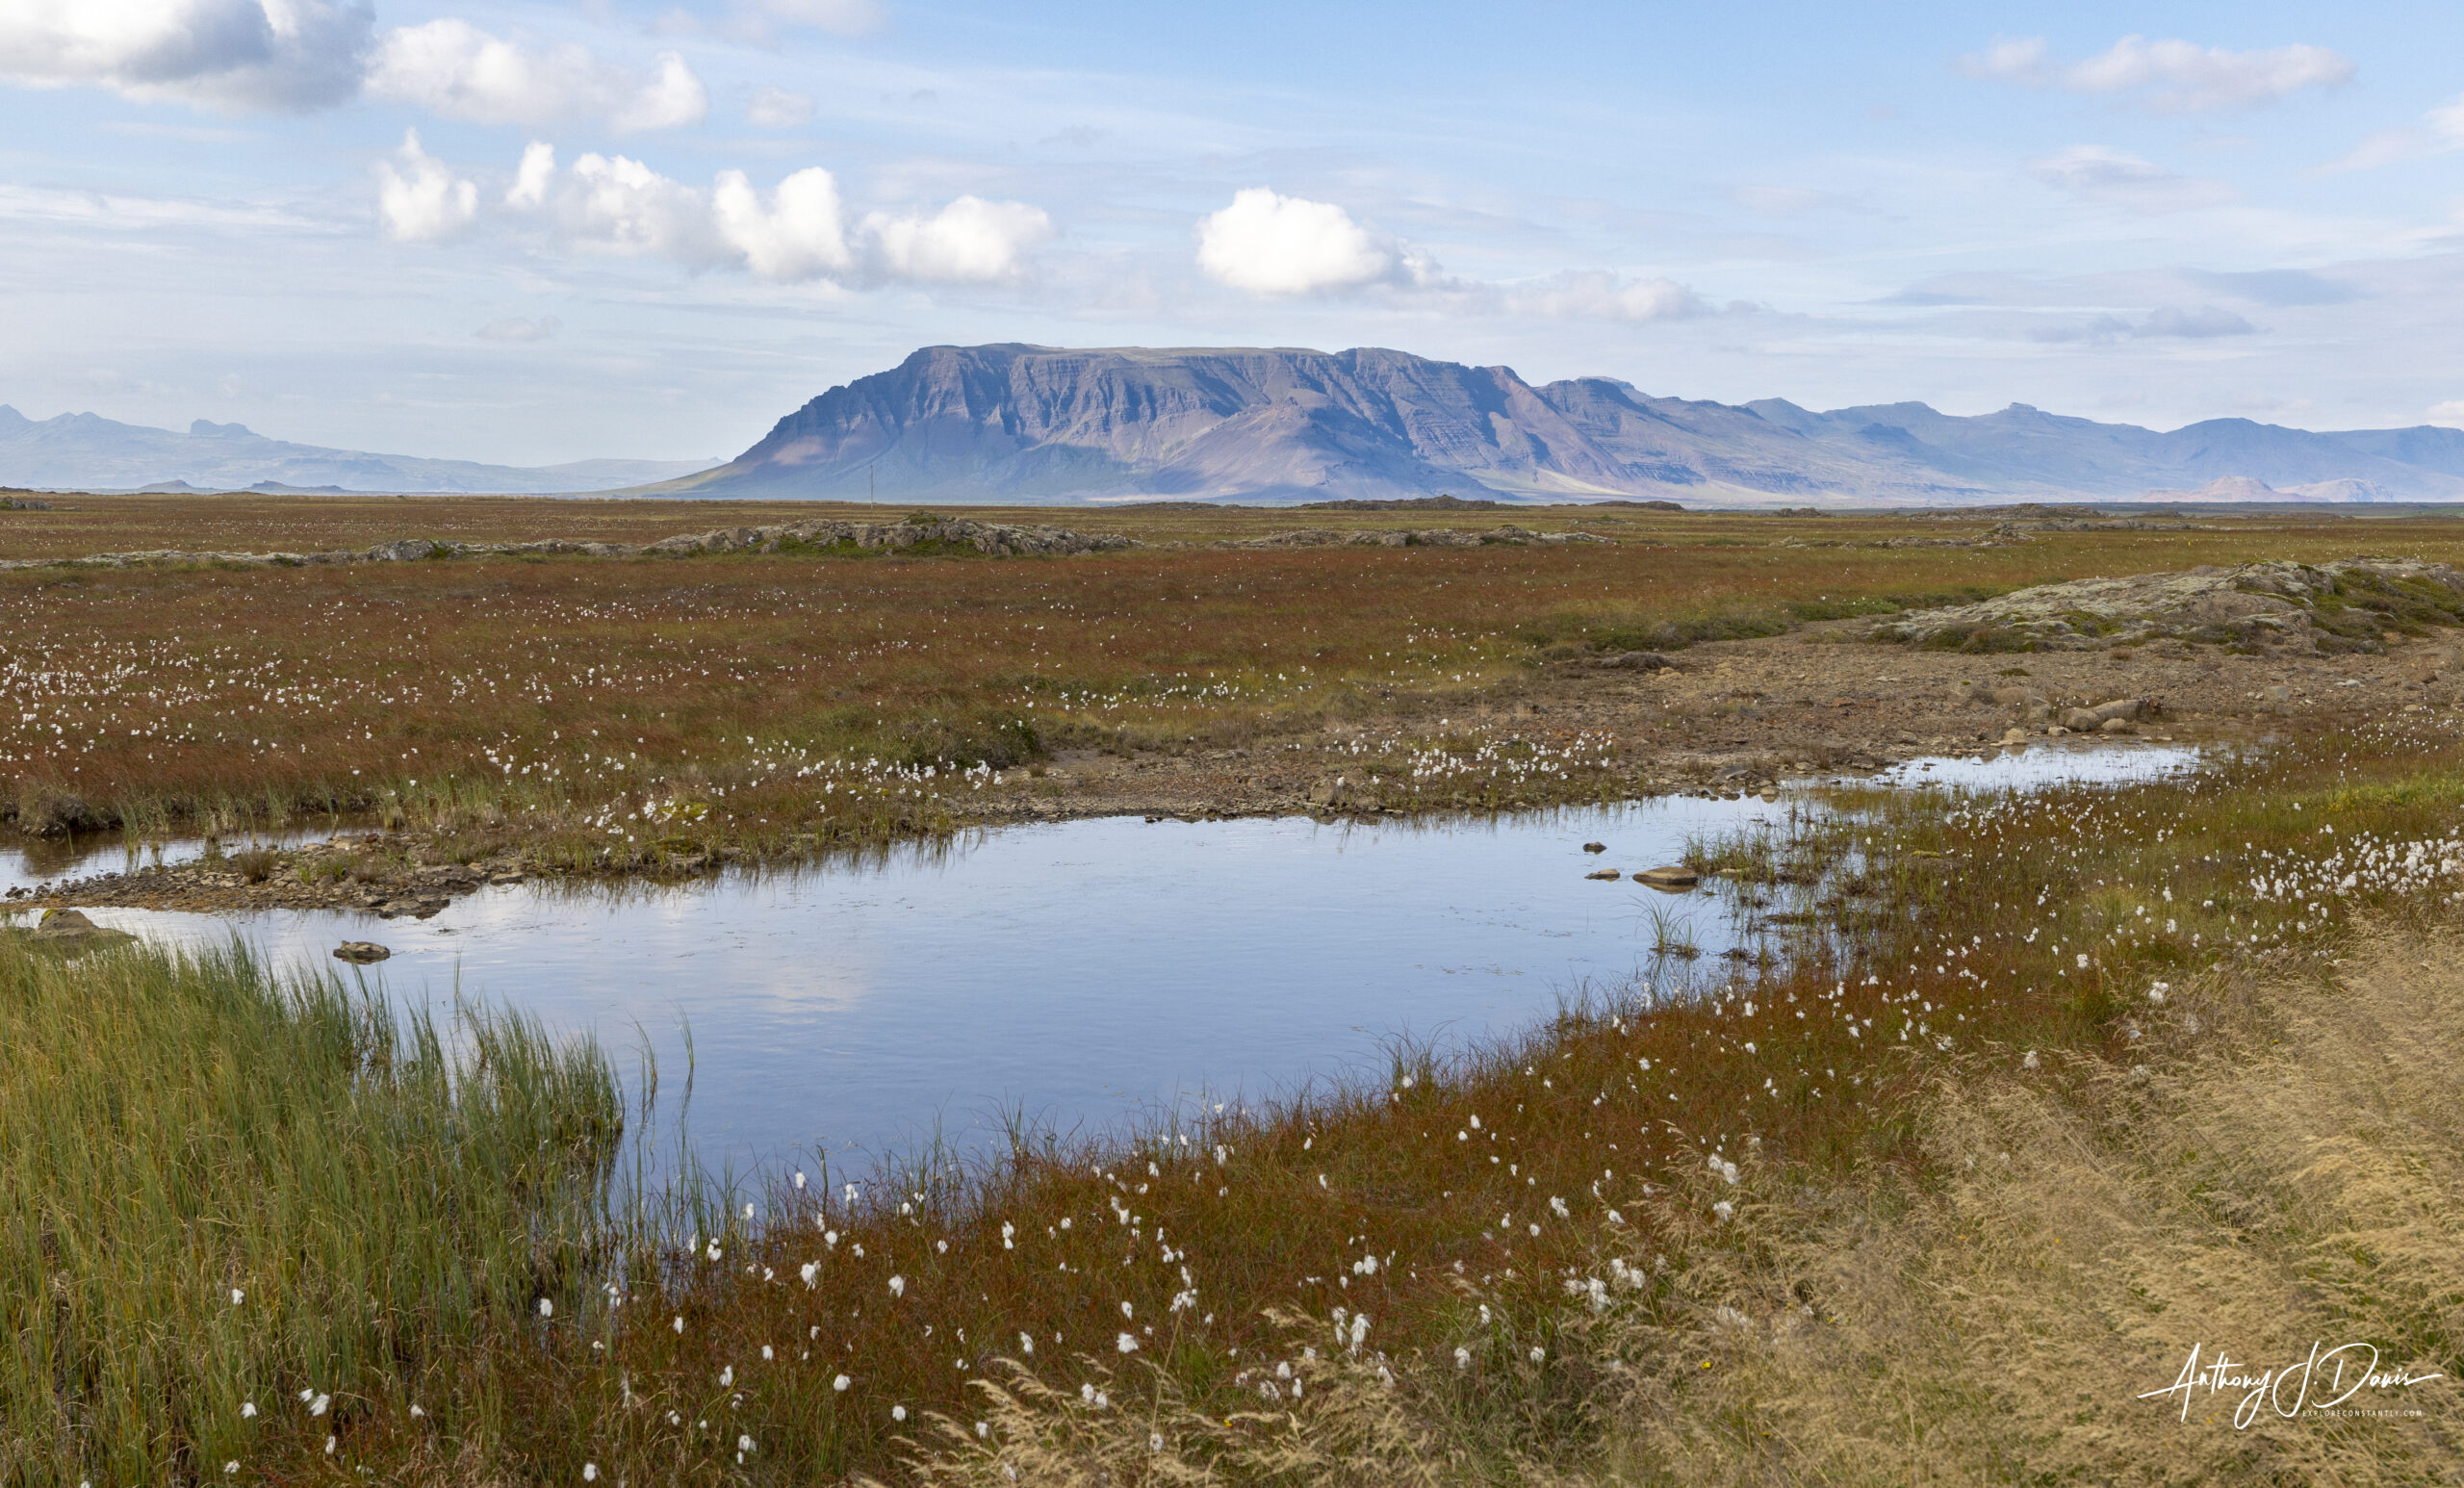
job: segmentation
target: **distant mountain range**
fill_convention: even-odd
[[[2228,418],[2164,431],[2053,415],[2020,403],[1985,416],[1948,416],[1919,402],[1811,411],[1777,398],[1737,405],[1653,397],[1614,378],[1580,378],[1533,386],[1504,367],[1476,368],[1376,348],[1069,349],[997,345],[924,347],[895,369],[830,389],[729,463],[594,460],[532,469],[331,449],[267,439],[239,424],[197,421],[185,435],[76,413],[36,423],[0,404],[0,485],[60,489],[564,493],[629,488],[636,494],[944,502],[1106,502],[1159,499],[1284,502],[1460,496],[1533,500],[1672,499],[1691,504],[1960,504],[2050,498],[2167,501],[2464,501],[2464,431],[2438,426],[2319,433]]]
[[[2438,426],[2319,433],[2228,418],[2164,432],[2048,414],[2024,404],[1967,418],[1907,402],[1814,412],[1777,398],[1737,405],[1653,397],[1614,378],[1582,378],[1533,386],[1504,367],[1476,368],[1387,350],[1065,348],[999,345],[924,347],[896,368],[831,390],[782,420],[765,438],[730,463],[650,488],[657,494],[864,499],[1005,502],[1199,499],[1278,502],[1462,494],[1541,500],[1655,498],[1698,503],[1815,501],[1950,504],[2048,497],[2184,500],[2451,500],[2464,499],[2464,431]]]
[[[322,493],[370,492],[578,493],[637,486],[688,475],[717,462],[594,459],[538,469],[323,449],[266,438],[240,424],[194,421],[187,433],[129,424],[81,412],[37,422],[0,404],[0,486],[68,490],[248,490]]]

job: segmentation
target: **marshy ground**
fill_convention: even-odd
[[[2329,725],[2449,701],[2454,650],[2421,607],[2297,635],[2167,634],[2077,651],[1876,641],[1910,612],[2087,576],[2395,552],[2441,562],[2464,556],[2451,521],[2280,515],[2093,521],[2050,512],[1879,517],[1727,516],[1604,508],[1286,512],[1148,509],[1072,513],[1071,522],[1140,543],[1127,551],[997,559],[945,545],[887,554],[808,550],[625,558],[526,555],[282,568],[174,561],[109,571],[59,565],[0,575],[14,649],[0,681],[0,763],[18,782],[1,808],[28,834],[250,834],[317,824],[383,829],[351,851],[92,881],[42,900],[172,908],[417,905],[500,873],[680,874],[976,825],[1090,815],[1450,812],[1723,787],[2046,735],[2070,707],[2145,699],[2139,731],[2194,740],[2254,738],[2297,716]],[[682,533],[813,518],[813,507],[459,499],[79,498],[0,517],[0,559],[133,551],[304,552],[432,538],[652,543]],[[1511,540],[1470,547],[1235,546],[1293,530],[1388,537],[1439,532]],[[1525,537],[1576,530],[1606,541],[1548,546]],[[1042,511],[972,513],[985,521],[1053,521]]]
[[[32,1481],[1300,1483],[2451,1480],[2461,1469],[2456,1045],[2451,941],[2464,899],[2464,741],[2445,679],[2449,630],[2418,612],[2338,613],[2332,647],[2171,640],[2096,651],[1930,650],[1855,639],[1847,628],[2049,580],[2279,558],[2457,557],[2447,523],[2265,519],[2101,526],[2077,521],[1703,517],[1570,512],[1618,543],[1456,548],[1217,548],[1296,524],[1280,514],[1107,513],[1152,547],[1054,559],[725,557],[11,574],[5,753],[25,824],[44,810],[234,834],[350,810],[384,817],[368,867],[661,873],[946,827],[996,809],[1193,808],[1262,808],[1494,810],[1657,787],[1743,788],[1784,769],[1993,742],[2109,699],[2159,699],[2132,727],[2223,744],[2194,776],[2002,798],[1831,784],[1788,831],[1694,848],[1722,900],[1791,928],[1764,958],[1663,968],[1684,996],[1610,988],[1520,1037],[1444,1058],[1400,1048],[1387,1076],[1097,1143],[1030,1141],[998,1164],[624,1183],[624,1105],[604,1053],[502,1017],[409,1034],[340,984],[108,947],[74,959],[0,939],[1,1475]],[[2313,1399],[2237,1424],[2239,1392],[2166,1395],[2194,1344],[2278,1371],[2318,1344],[2375,1348],[2368,1417]],[[194,545],[130,537],[145,521],[243,522],[248,507],[102,505],[19,517],[121,523],[82,552]],[[391,541],[412,505],[300,503],[282,517]],[[428,518],[510,526],[547,503],[472,503]],[[1306,523],[1430,526],[1424,514],[1332,513]]]

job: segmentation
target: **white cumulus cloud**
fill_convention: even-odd
[[[460,231],[476,217],[478,200],[475,183],[456,177],[447,165],[424,152],[415,129],[406,132],[402,146],[394,157],[377,162],[379,215],[388,235],[398,241],[437,241]]]
[[[2181,175],[2143,159],[2103,145],[2073,145],[2028,163],[2028,173],[2041,183],[2073,195],[2118,204],[2138,212],[2153,214],[2216,206],[2235,200],[2237,193],[2223,183]]]
[[[895,215],[868,213],[863,224],[884,271],[893,277],[925,281],[988,282],[1014,277],[1021,269],[1024,250],[1054,236],[1052,221],[1041,209],[1014,201],[989,201],[963,194],[935,214]]]
[[[136,99],[179,101],[221,112],[315,109],[341,103],[357,91],[372,27],[372,12],[365,0],[0,0],[0,80],[36,87],[98,86]]]
[[[2066,65],[2054,62],[2042,38],[1998,38],[1983,51],[1961,58],[1957,66],[1967,75],[2088,94],[2136,97],[2154,112],[2183,114],[2254,108],[2273,103],[2305,88],[2338,86],[2352,79],[2355,69],[2349,59],[2329,48],[2305,43],[2241,51],[2130,34],[2097,56]]]
[[[726,255],[705,193],[656,172],[642,163],[624,156],[605,157],[590,152],[576,160],[557,203],[564,225],[578,247],[617,256],[654,256],[693,266],[716,262]]]
[[[2433,405],[2426,411],[2426,416],[2432,423],[2453,427],[2464,427],[2464,398],[2442,401]]]
[[[800,281],[845,273],[855,263],[846,240],[840,196],[834,177],[826,168],[808,167],[783,178],[766,204],[742,171],[731,170],[719,174],[712,195],[712,208],[720,236],[757,276],[782,281]]]
[[[1263,296],[1287,296],[1360,287],[1394,274],[1401,259],[1398,251],[1364,229],[1341,206],[1283,195],[1264,187],[1240,190],[1229,206],[1199,220],[1197,263],[1207,275],[1230,287]]]
[[[545,124],[578,118],[599,118],[620,131],[656,130],[699,122],[707,115],[707,91],[679,53],[662,53],[649,75],[606,63],[579,44],[539,46],[487,33],[459,18],[447,17],[387,33],[374,52],[366,85],[372,97],[416,105],[441,116],[490,124]]]
[[[552,145],[532,141],[497,201],[505,213],[545,226],[552,242],[574,251],[613,256],[656,258],[697,269],[740,266],[757,277],[779,282],[995,282],[1020,274],[1027,250],[1055,235],[1047,213],[1029,204],[963,195],[937,210],[868,213],[854,223],[833,172],[818,167],[796,170],[765,192],[742,170],[720,171],[707,191],[669,177],[643,162],[624,155],[583,154],[560,172]],[[481,209],[477,187],[424,152],[413,131],[398,153],[379,164],[379,210],[390,235],[402,240],[439,240],[470,224]]]
[[[505,191],[504,201],[506,206],[522,210],[536,208],[544,204],[554,182],[555,159],[553,147],[549,142],[533,141],[526,145],[518,167],[514,183]]]

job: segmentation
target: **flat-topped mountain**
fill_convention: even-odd
[[[84,412],[33,421],[0,403],[0,484],[35,488],[110,490],[152,488],[167,492],[251,490],[278,493],[403,492],[568,493],[602,491],[677,477],[712,462],[594,459],[549,467],[528,468],[330,449],[268,438],[241,424],[196,420],[186,433],[121,423]]]
[[[895,369],[832,389],[783,419],[766,437],[729,464],[652,489],[675,494],[863,499],[868,489],[896,501],[1065,501],[1191,498],[1282,501],[1496,494],[1540,500],[1657,498],[1698,501],[1838,500],[1944,503],[2045,497],[2126,498],[2242,476],[2295,500],[2316,485],[2321,499],[2464,500],[2464,431],[2433,426],[2327,434],[2221,419],[2165,432],[2047,414],[2020,403],[1982,417],[1947,416],[1917,402],[1813,412],[1776,398],[1736,405],[1650,396],[1622,381],[1593,376],[1532,386],[1506,367],[1476,368],[1372,347],[1329,353],[1298,348],[1079,349],[995,345],[924,347]]]

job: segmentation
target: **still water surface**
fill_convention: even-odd
[[[1003,1144],[1007,1111],[1058,1130],[1106,1129],[1189,1102],[1252,1098],[1382,1065],[1399,1036],[1456,1044],[1530,1026],[1568,998],[1655,976],[1646,904],[1686,912],[1708,967],[1733,933],[1712,901],[1583,878],[1604,865],[1630,872],[1678,859],[1686,837],[1784,821],[1791,805],[1675,798],[1450,824],[1322,824],[1301,817],[1198,823],[1113,818],[1003,829],[944,845],[900,848],[875,861],[610,891],[536,883],[481,889],[425,922],[326,911],[207,915],[96,910],[93,918],[166,943],[218,947],[238,934],[275,961],[357,973],[328,958],[341,939],[375,939],[395,954],[367,974],[399,999],[449,1008],[455,993],[527,1010],[557,1031],[597,1034],[630,1079],[636,1048],[654,1053],[668,1096],[680,1086],[688,1026],[696,1068],[689,1131],[704,1162],[745,1167],[827,1150],[836,1164],[914,1148],[934,1136],[978,1152]],[[2055,779],[2127,779],[2185,767],[2192,753],[2145,746],[2077,754],[2050,750],[1901,767],[1895,782],[2021,789]]]

